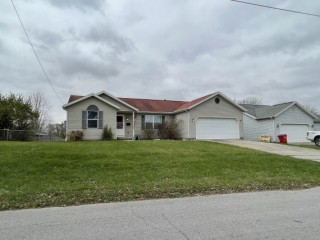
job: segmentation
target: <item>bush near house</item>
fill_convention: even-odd
[[[152,129],[146,129],[144,130],[143,139],[147,140],[151,140],[155,139],[157,131],[158,130]]]
[[[181,139],[180,129],[179,128],[183,122],[182,120],[177,121],[177,120],[172,119],[172,120],[166,122],[160,125],[159,132],[160,139],[171,139],[175,140],[177,139]]]
[[[79,130],[75,131],[70,131],[72,132],[68,133],[68,138],[67,136],[68,141],[82,141],[83,139],[83,132]]]
[[[108,125],[106,125],[103,130],[102,139],[103,140],[113,140],[114,135],[113,134],[111,127],[108,127]]]

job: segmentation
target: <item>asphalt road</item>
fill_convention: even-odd
[[[0,212],[0,239],[120,239],[177,239],[247,239],[319,239],[320,233],[320,187],[311,189],[295,191],[279,191],[203,196],[187,198],[154,200],[119,203],[100,204],[58,208],[32,209]]]

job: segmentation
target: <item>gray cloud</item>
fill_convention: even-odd
[[[91,41],[95,42],[100,43],[109,47],[114,50],[117,54],[119,54],[130,51],[135,49],[135,47],[133,41],[128,38],[122,36],[116,31],[109,26],[105,25],[101,25],[99,26],[95,26],[91,27],[88,33],[84,36],[84,40],[87,41]]]
[[[38,54],[61,98],[67,101],[69,94],[85,94],[105,90],[116,96],[166,99],[189,100],[220,90],[232,99],[242,99],[248,96],[262,98],[264,103],[269,104],[296,100],[304,104],[319,105],[316,100],[320,89],[319,79],[320,43],[319,22],[316,18],[255,7],[223,0],[195,2],[191,0],[181,1],[166,0],[162,1],[131,0],[107,1],[100,0],[90,1],[42,1],[17,1],[17,6],[36,48]],[[3,91],[27,94],[33,89],[44,91],[52,103],[57,121],[64,121],[65,115],[51,88],[47,83],[17,20],[10,11],[3,11],[0,27],[0,84]],[[315,0],[303,1],[285,1],[269,0],[268,5],[315,13],[320,11],[320,2]],[[12,10],[11,2],[2,1],[0,5],[1,9]]]
[[[97,10],[101,9],[105,2],[104,0],[48,0],[51,4],[57,7],[64,8],[75,8],[79,9],[83,11],[87,11],[89,9],[93,10]]]
[[[118,74],[119,70],[114,65],[110,64],[100,61],[95,61],[91,59],[88,59],[84,57],[76,56],[72,57],[64,56],[63,58],[59,59],[59,68],[58,70],[64,75],[68,77],[73,77],[81,75],[87,76],[91,78],[102,78],[106,79],[110,76],[114,76]]]
[[[45,30],[38,30],[33,32],[32,32],[34,37],[39,41],[38,46],[38,47],[47,48],[45,49],[51,48],[55,48],[60,46],[60,44],[62,44],[64,40],[62,35],[51,31]]]

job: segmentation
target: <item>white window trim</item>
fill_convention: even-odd
[[[97,111],[87,110],[87,128],[94,129],[99,128],[99,110]],[[97,114],[97,118],[95,119],[89,119],[89,112],[96,112]],[[95,127],[89,127],[89,120],[91,121],[95,120],[97,122],[97,126]]]
[[[155,129],[154,127],[155,123],[155,116],[160,116],[160,124],[162,124],[162,117],[164,116],[160,115],[145,115],[145,122],[144,120],[145,124],[144,122],[145,128],[145,129],[149,129],[151,128],[147,128],[147,124],[146,118],[147,120],[147,116],[150,117],[152,116],[152,123],[152,128],[150,129],[156,130],[160,128]],[[151,123],[151,122],[148,122],[149,123]]]

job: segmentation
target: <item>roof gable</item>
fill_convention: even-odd
[[[123,104],[124,105],[130,109],[135,110],[133,111],[138,111],[140,110],[136,108],[132,105],[128,104],[128,103],[121,100],[121,98],[118,98],[104,91],[102,91],[96,94],[99,96],[106,95],[108,97],[119,103]]]
[[[311,116],[311,117],[315,119],[317,117],[309,111],[304,108],[303,106],[296,102],[286,102],[288,103],[284,103],[273,105],[261,105],[243,104],[239,104],[242,106],[247,110],[247,114],[257,119],[257,120],[262,119],[274,118],[280,115],[284,112],[291,107],[295,105],[298,107],[307,114]]]
[[[119,107],[100,97],[95,94],[91,93],[91,94],[85,96],[71,95],[68,103],[62,106],[63,108],[64,109],[65,109],[71,106],[87,99],[92,97],[98,99],[98,100],[103,102],[119,110],[120,109]],[[72,100],[74,101],[69,101]]]
[[[185,111],[183,110],[189,110],[201,104],[201,103],[205,102],[214,97],[219,96],[221,97],[235,107],[239,109],[244,112],[247,110],[241,106],[233,101],[229,98],[223,94],[219,92],[217,92],[199,98],[185,104],[181,106],[177,109],[176,108],[175,112]]]

